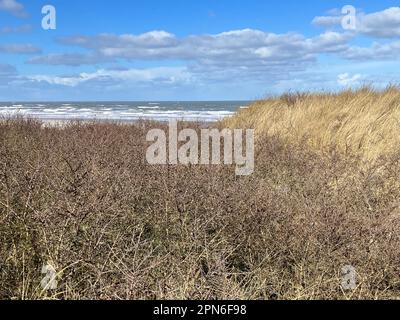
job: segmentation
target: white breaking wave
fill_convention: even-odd
[[[169,102],[161,103],[150,102],[145,104],[135,103],[117,104],[111,103],[102,104],[78,102],[74,103],[37,103],[15,104],[4,104],[0,103],[0,115],[7,116],[20,115],[47,120],[74,120],[78,119],[85,120],[109,120],[134,121],[142,119],[144,120],[167,121],[173,119],[185,121],[198,121],[209,122],[218,121],[224,118],[232,116],[235,112],[241,108],[246,108],[242,101],[240,102]]]

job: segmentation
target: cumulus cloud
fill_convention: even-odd
[[[115,34],[105,33],[92,36],[79,35],[58,39],[58,43],[88,50],[84,53],[52,54],[34,57],[27,61],[32,64],[77,66],[98,64],[110,62],[149,60],[177,60],[186,61],[190,70],[195,73],[208,72],[210,78],[228,77],[239,74],[250,75],[255,74],[259,76],[267,70],[273,73],[279,68],[281,73],[289,73],[300,69],[304,70],[315,62],[320,54],[329,53],[349,60],[364,59],[398,59],[398,42],[386,44],[376,43],[369,47],[350,46],[350,40],[360,33],[376,37],[390,38],[400,36],[400,7],[393,7],[385,10],[369,14],[365,14],[361,12],[357,15],[357,31],[328,31],[314,37],[308,38],[299,33],[276,34],[252,29],[233,30],[217,34],[195,35],[180,38],[173,34],[162,30],[156,30],[137,35],[133,34]],[[314,18],[313,23],[320,26],[330,27],[341,24],[342,16],[340,10],[332,10],[328,15]]]
[[[375,42],[369,47],[364,47],[354,46],[349,48],[342,53],[342,57],[352,60],[398,60],[400,57],[400,41],[394,41],[389,43],[381,43]]]
[[[127,35],[102,34],[95,36],[80,36],[63,38],[58,41],[64,44],[73,45],[93,50],[99,54],[108,57],[131,59],[185,59],[189,60],[212,59],[230,59],[235,60],[247,58],[255,58],[284,59],[281,55],[294,57],[299,55],[299,52],[292,52],[298,48],[303,54],[312,54],[321,51],[328,51],[346,41],[349,36],[345,34],[330,32],[315,38],[306,39],[303,35],[297,33],[279,34],[270,33],[252,29],[242,29],[211,35],[194,35],[179,39],[173,34],[163,31],[154,31],[138,35]]]
[[[0,10],[9,12],[14,15],[20,17],[25,17],[27,14],[23,5],[17,1],[15,0],[0,0]]]
[[[319,53],[331,53],[347,49],[346,44],[351,37],[349,33],[326,32],[316,37],[307,38],[298,33],[277,34],[251,29],[243,29],[208,35],[191,35],[187,37],[180,38],[166,31],[153,31],[138,35],[126,34],[122,35],[110,34],[101,34],[94,36],[78,36],[62,38],[58,40],[61,44],[87,49],[88,53],[70,54],[53,54],[34,57],[27,62],[32,64],[65,65],[75,66],[96,64],[106,62],[135,61],[151,60],[155,61],[166,60],[174,61],[179,60],[185,62],[188,71],[201,80],[217,81],[236,78],[258,80],[268,80],[288,78],[291,73],[304,70],[315,62]]]
[[[367,14],[360,12],[356,15],[356,27],[355,32],[378,38],[395,38],[400,36],[400,7],[392,7],[381,11]],[[314,17],[313,24],[324,27],[329,27],[340,26],[343,16],[336,12],[331,15]]]
[[[394,7],[378,12],[366,15],[360,15],[360,28],[362,33],[372,36],[386,38],[394,38],[400,36],[400,7]]]
[[[359,11],[356,16],[356,29],[349,32],[356,36],[361,34],[375,39],[376,41],[369,45],[364,47],[351,45],[343,46],[338,55],[341,58],[357,61],[364,60],[398,60],[400,57],[400,41],[393,39],[400,38],[400,7],[392,7],[384,10],[368,14]],[[342,16],[339,10],[333,11],[327,16],[314,17],[313,24],[329,28],[341,25]]]

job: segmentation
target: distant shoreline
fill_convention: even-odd
[[[165,122],[171,119],[177,119],[181,121],[200,122],[217,122],[221,120],[234,115],[239,110],[247,107],[253,102],[249,101],[224,101],[166,102],[152,102],[61,102],[15,103],[0,103],[0,116],[17,116],[34,118],[43,121],[97,121],[132,122],[140,120],[157,121]]]

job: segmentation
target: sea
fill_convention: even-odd
[[[143,120],[168,121],[174,119],[182,121],[215,122],[227,117],[231,117],[236,112],[241,109],[246,108],[250,105],[251,101],[167,101],[115,102],[0,102],[0,117],[17,116],[21,116],[48,121],[75,120],[108,120],[124,122]]]

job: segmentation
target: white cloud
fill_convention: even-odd
[[[362,80],[362,75],[358,74],[356,74],[352,76],[348,73],[338,74],[337,80],[338,84],[344,87],[351,87],[360,85],[360,81]]]
[[[111,82],[119,83],[123,82],[132,83],[154,83],[172,85],[186,83],[191,81],[191,75],[187,72],[186,68],[178,67],[171,68],[163,67],[158,68],[140,69],[131,69],[121,70],[111,69],[113,70],[101,69],[91,73],[81,73],[77,75],[67,76],[33,75],[35,76],[26,77],[31,81],[40,82],[46,82],[50,84],[74,87],[86,83],[100,83],[104,82],[113,83]]]
[[[129,35],[101,34],[94,36],[78,36],[59,39],[62,44],[76,46],[89,50],[86,54],[51,54],[32,58],[27,62],[33,64],[66,65],[75,66],[86,64],[96,64],[110,62],[151,60],[156,61],[183,61],[187,66],[187,70],[197,79],[205,81],[217,81],[239,79],[243,81],[270,81],[289,78],[293,72],[303,71],[316,62],[319,53],[332,53],[347,49],[346,44],[351,37],[349,33],[327,32],[315,37],[307,38],[298,33],[277,34],[251,29],[242,29],[207,35],[192,35],[182,38],[165,31],[153,31],[137,35]]]
[[[395,38],[400,36],[400,7],[392,7],[387,9],[373,13],[367,14],[360,12],[356,15],[356,27],[355,32],[378,38]],[[313,23],[314,24],[319,26],[328,27],[340,26],[343,16],[337,13],[336,14],[325,16],[319,16],[314,18]]]
[[[306,39],[303,35],[297,33],[277,34],[251,29],[229,31],[213,35],[192,35],[185,38],[179,39],[173,34],[163,31],[154,31],[138,35],[124,35],[102,34],[90,37],[86,36],[71,37],[60,39],[60,43],[91,49],[107,57],[131,59],[185,59],[189,60],[212,59],[223,59],[242,60],[260,57],[259,53],[269,49],[272,54],[268,57],[277,60],[281,59],[283,52],[290,53],[293,58],[299,56],[299,51],[306,53],[315,53],[329,51],[338,44],[345,42],[350,35],[331,32],[326,33],[318,37]]]
[[[400,7],[394,7],[378,12],[366,15],[360,15],[360,30],[361,32],[371,36],[387,38],[394,38],[400,36]]]
[[[369,14],[359,11],[356,16],[356,29],[348,32],[355,37],[358,35],[363,35],[377,39],[382,39],[379,43],[376,41],[369,45],[364,47],[347,45],[342,47],[338,52],[338,56],[347,59],[356,61],[365,60],[398,60],[400,57],[400,41],[393,40],[400,37],[400,7],[392,7],[387,9]],[[329,27],[340,26],[342,18],[341,12],[337,10],[326,16],[322,16],[314,18],[313,23],[320,26]],[[383,39],[393,39],[392,42]]]
[[[362,47],[356,46],[350,47],[341,54],[341,56],[347,59],[354,60],[398,60],[400,57],[400,41],[393,41],[393,42],[381,44],[383,43],[374,42],[370,47]]]
[[[227,81],[243,81],[263,83],[267,85],[280,81],[292,79],[294,75],[309,70],[313,65],[317,65],[317,57],[321,54],[331,54],[348,59],[354,59],[362,54],[366,59],[370,59],[373,52],[361,53],[362,49],[350,46],[349,42],[355,35],[350,32],[341,32],[327,31],[317,36],[308,38],[298,33],[277,34],[251,29],[243,29],[208,35],[196,35],[180,38],[166,31],[154,31],[136,35],[129,35],[101,34],[94,36],[77,36],[58,39],[61,43],[87,49],[88,53],[70,54],[52,54],[31,58],[28,62],[32,64],[66,65],[79,66],[84,64],[93,65],[111,62],[152,60],[158,63],[162,60],[169,61],[181,60],[185,66],[185,74],[201,83],[209,83]],[[52,83],[74,86],[93,80],[83,74],[76,77],[49,77],[35,78]],[[110,81],[121,78],[122,73],[111,76],[107,70],[107,74],[96,72],[95,78]],[[143,69],[139,75],[134,75],[143,79]],[[385,49],[381,49],[380,57],[384,56]]]

